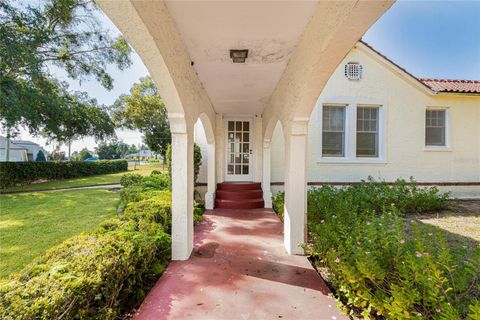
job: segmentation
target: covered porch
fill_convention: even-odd
[[[207,146],[206,155],[208,183],[205,197],[207,209],[214,209],[218,182],[248,182],[261,183],[265,208],[271,208],[270,173],[270,143],[274,128],[280,121],[285,139],[285,215],[283,241],[287,254],[303,254],[299,245],[305,240],[306,210],[306,182],[307,126],[311,112],[323,88],[338,64],[372,24],[394,3],[390,0],[374,1],[289,1],[283,2],[229,1],[221,2],[193,1],[122,1],[100,0],[99,5],[120,30],[143,60],[156,84],[168,110],[172,135],[172,241],[172,259],[187,260],[191,255],[194,243],[193,220],[193,196],[194,190],[193,145],[196,134],[196,127],[201,126]]]

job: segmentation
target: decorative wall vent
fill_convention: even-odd
[[[362,79],[363,72],[363,68],[362,65],[356,62],[350,62],[345,65],[345,75],[347,79],[352,80],[358,80]]]

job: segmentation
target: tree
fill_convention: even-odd
[[[113,135],[113,125],[105,108],[98,106],[95,100],[90,99],[86,93],[70,92],[67,85],[55,79],[50,72],[53,68],[64,70],[67,76],[75,80],[82,80],[92,76],[107,89],[113,88],[113,81],[106,68],[112,63],[122,70],[131,64],[130,57],[131,49],[122,37],[113,38],[108,30],[103,29],[98,20],[98,9],[92,0],[47,0],[35,6],[6,0],[0,0],[0,122],[9,137],[13,136],[20,127],[26,127],[32,135],[42,134],[51,139],[63,142],[71,141],[75,136],[92,135],[100,140]]]
[[[36,161],[39,162],[45,162],[46,160],[44,153],[40,150],[39,150],[36,157]]]
[[[84,148],[78,152],[77,151],[73,153],[71,159],[77,161],[83,161],[89,158],[93,157],[92,152],[91,152],[86,148]]]
[[[109,142],[103,141],[94,149],[100,159],[119,159],[124,157],[128,153],[129,146],[123,142],[116,139],[114,139]]]
[[[130,94],[121,96],[117,99],[112,108],[113,119],[118,126],[130,129],[137,129],[144,134],[144,143],[153,151],[165,156],[167,147],[171,142],[171,135],[167,111],[153,80],[149,76],[141,78],[139,83],[135,83],[130,90]]]
[[[60,150],[60,146],[58,146],[51,152],[50,156],[50,160],[51,159],[55,161],[63,161],[67,160],[67,158],[65,152]]]

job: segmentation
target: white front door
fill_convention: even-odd
[[[225,181],[252,181],[253,174],[252,173],[252,155],[253,149],[252,124],[252,120],[247,118],[239,119],[226,119],[226,168]]]

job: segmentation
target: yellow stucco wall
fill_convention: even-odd
[[[430,95],[413,81],[381,59],[362,48],[354,48],[340,64],[326,85],[310,117],[308,133],[308,182],[345,182],[358,181],[369,176],[380,177],[388,181],[394,180],[399,177],[408,178],[412,175],[418,182],[480,182],[480,95],[475,96],[444,94]],[[383,105],[384,111],[385,153],[382,163],[355,163],[355,160],[345,163],[323,163],[320,158],[320,135],[321,131],[320,104],[330,102],[342,103],[376,104]],[[450,118],[451,151],[425,151],[425,111],[426,107],[448,107]],[[278,127],[274,130],[272,142],[272,182],[283,182],[283,163],[281,131]],[[359,81],[348,80],[344,75],[344,64],[351,61],[361,63],[363,67],[363,79]],[[480,193],[480,187],[476,192]]]

